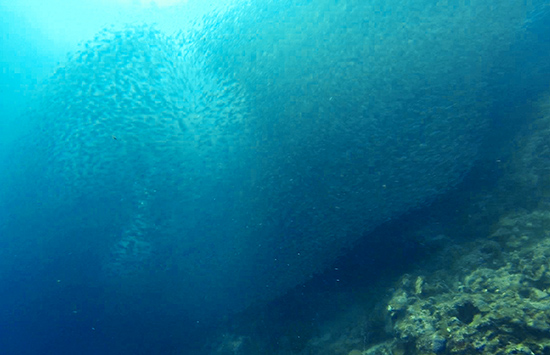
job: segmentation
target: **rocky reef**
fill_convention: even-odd
[[[550,352],[550,211],[538,210],[506,216],[498,223],[496,231],[489,238],[464,246],[451,248],[442,255],[449,258],[450,268],[427,275],[419,274],[404,276],[400,281],[400,286],[387,305],[388,321],[400,345],[410,354],[546,354]]]

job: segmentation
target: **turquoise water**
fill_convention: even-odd
[[[503,147],[522,123],[507,116],[548,89],[548,3],[507,2],[341,1],[246,2],[202,10],[185,3],[171,7],[116,8],[101,17],[100,5],[67,6],[51,12],[51,19],[2,3],[3,26],[2,123],[0,206],[0,297],[3,301],[0,340],[7,353],[114,353],[186,353],[202,348],[218,322],[254,306],[266,305],[312,279],[324,271],[359,243],[364,253],[376,255],[398,250],[399,256],[345,268],[347,273],[399,270],[422,255],[412,241],[374,242],[370,235],[377,227],[425,208],[457,189],[486,188],[473,176],[469,184],[461,184],[472,168]],[[339,282],[326,282],[311,281],[322,290],[340,286]],[[289,313],[295,307],[287,298]]]

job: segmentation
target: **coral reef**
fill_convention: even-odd
[[[550,211],[535,211],[530,213],[521,213],[505,217],[499,222],[497,230],[487,240],[478,240],[472,245],[451,248],[444,253],[452,262],[451,268],[428,276],[418,275],[406,275],[400,280],[401,285],[387,305],[388,320],[397,338],[415,353],[456,354],[550,354]]]

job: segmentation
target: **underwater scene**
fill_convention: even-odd
[[[0,1],[0,354],[379,355],[550,355],[550,0],[32,0]]]

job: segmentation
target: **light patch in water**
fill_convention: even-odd
[[[189,0],[118,0],[115,1],[123,5],[136,6],[136,5],[146,7],[167,7],[181,4],[185,4],[189,2]]]

